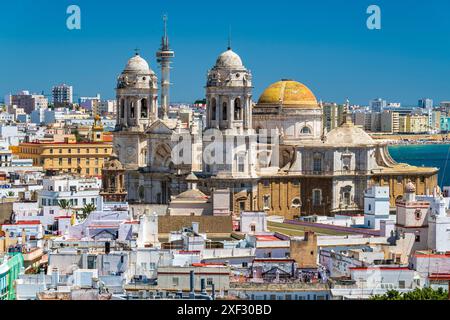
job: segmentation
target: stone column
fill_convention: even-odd
[[[129,101],[129,97],[124,97],[124,108],[123,121],[123,125],[124,123],[127,127],[128,125],[128,115]]]
[[[232,128],[234,126],[232,125],[234,118],[234,100],[231,96],[228,100],[228,108],[227,110],[228,116],[227,118],[228,128]]]
[[[217,96],[216,101],[215,120],[215,126],[213,126],[217,129],[219,129],[220,117],[220,113],[222,101],[222,96],[218,95],[220,96]]]

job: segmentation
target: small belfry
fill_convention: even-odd
[[[125,188],[124,173],[125,171],[116,154],[113,152],[108,161],[104,165],[102,172],[102,190],[100,194],[103,196],[105,202],[124,202],[127,196],[127,192]]]
[[[94,118],[94,122],[91,131],[91,141],[94,142],[103,142],[103,136],[104,128],[99,115],[96,115]]]

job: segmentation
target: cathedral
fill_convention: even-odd
[[[129,60],[117,81],[117,124],[114,134],[114,148],[124,174],[128,201],[132,203],[167,205],[181,197],[185,201],[213,197],[215,190],[226,191],[229,199],[228,214],[238,215],[243,211],[264,211],[271,215],[279,215],[289,219],[305,215],[360,214],[364,209],[364,190],[373,185],[389,186],[391,207],[395,206],[396,199],[402,196],[405,185],[412,180],[419,195],[431,192],[437,184],[437,168],[416,167],[395,162],[390,156],[386,144],[375,141],[362,129],[352,123],[348,101],[345,107],[343,120],[340,126],[328,132],[324,128],[322,106],[308,87],[294,80],[284,79],[269,85],[255,103],[252,94],[252,73],[246,68],[239,55],[229,48],[220,54],[206,76],[206,111],[202,121],[168,118],[166,109],[158,106],[158,78],[148,64],[138,53]],[[188,179],[196,179],[196,192],[188,192],[192,186]],[[160,100],[168,101],[168,96],[161,96]],[[161,86],[168,83],[165,79],[161,79]]]

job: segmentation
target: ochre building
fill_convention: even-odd
[[[77,173],[88,176],[101,176],[103,166],[110,156],[112,152],[112,143],[103,141],[103,128],[99,122],[99,119],[96,119],[89,142],[77,142],[75,137],[67,137],[64,142],[42,141],[20,143],[15,152],[21,159],[33,159],[33,165],[42,167],[46,171],[52,171],[56,173]]]

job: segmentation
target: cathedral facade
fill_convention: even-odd
[[[265,211],[269,214],[292,218],[303,215],[357,214],[363,212],[363,191],[373,184],[390,186],[390,201],[393,208],[397,198],[402,195],[405,184],[410,180],[415,184],[417,192],[424,194],[432,191],[437,184],[437,169],[417,167],[396,163],[390,156],[386,145],[375,141],[363,130],[352,123],[347,104],[342,124],[329,132],[324,131],[322,106],[308,87],[294,80],[281,80],[269,86],[254,104],[252,93],[252,75],[235,52],[229,48],[219,56],[207,75],[206,84],[206,113],[202,125],[195,121],[183,122],[179,119],[172,119],[158,116],[158,80],[146,61],[138,55],[131,58],[117,81],[117,125],[114,135],[114,147],[124,171],[129,203],[168,204],[178,195],[190,189],[186,179],[193,174],[198,178],[197,185],[203,194],[210,196],[216,190],[228,190],[230,214],[238,215],[241,211]]]

